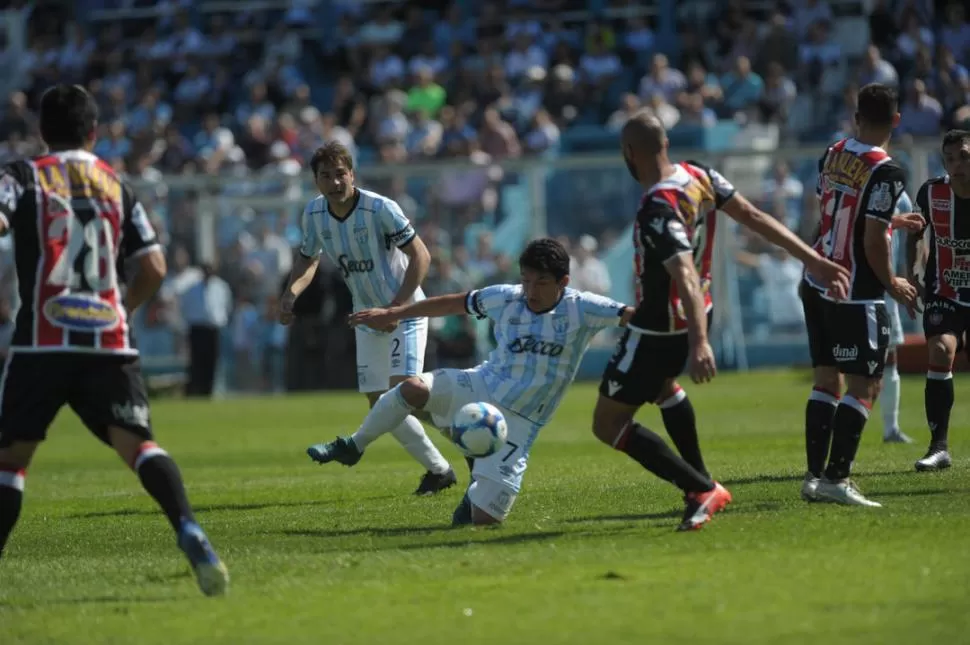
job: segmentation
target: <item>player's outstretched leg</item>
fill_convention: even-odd
[[[190,562],[201,590],[208,596],[222,595],[227,591],[229,580],[228,571],[216,553],[203,530],[196,521],[185,491],[181,475],[175,461],[154,442],[145,440],[123,429],[113,427],[109,429],[110,443],[137,475],[144,488],[156,501],[168,519],[176,534],[178,546]]]
[[[864,427],[868,419],[873,401],[878,397],[882,377],[873,378],[857,375],[848,375],[847,379],[848,383],[848,392],[838,405],[833,422],[833,434],[829,460],[822,479],[817,486],[816,495],[823,501],[829,501],[847,505],[856,505],[880,508],[881,504],[866,498],[849,478],[851,466],[856,456]]]
[[[594,413],[593,430],[597,438],[615,449],[628,455],[650,472],[680,488],[685,493],[685,512],[678,530],[682,531],[699,529],[731,501],[731,494],[721,485],[698,471],[670,449],[660,436],[633,420],[637,408],[610,400],[600,395]]]
[[[12,445],[0,450],[0,558],[2,556],[9,537],[18,520],[22,506],[25,487],[26,471],[38,444],[34,442],[17,442]]]
[[[700,473],[709,478],[710,474],[705,465],[699,444],[695,412],[685,390],[676,381],[672,380],[665,386],[658,403],[666,431],[683,459]]]

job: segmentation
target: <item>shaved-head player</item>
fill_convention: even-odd
[[[697,529],[732,500],[729,492],[711,478],[700,452],[693,406],[677,380],[686,365],[694,382],[708,382],[716,373],[714,354],[707,338],[713,304],[710,290],[717,210],[721,210],[799,259],[837,292],[846,288],[848,271],[823,258],[771,216],[755,208],[716,170],[695,162],[672,163],[667,156],[668,138],[660,121],[647,110],[632,116],[621,133],[622,154],[631,174],[645,189],[634,228],[635,268],[637,281],[636,312],[603,376],[593,422],[594,432],[601,441],[627,454],[651,472],[683,489],[687,503],[681,529]],[[632,420],[641,406],[650,403],[659,405],[665,427],[681,456],[671,451],[660,436]]]

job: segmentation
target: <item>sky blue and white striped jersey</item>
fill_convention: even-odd
[[[466,310],[472,315],[493,320],[496,347],[479,369],[495,402],[539,425],[547,423],[554,413],[579,367],[582,358],[593,336],[602,329],[618,325],[625,306],[609,298],[567,288],[559,303],[549,311],[537,315],[528,309],[522,287],[518,285],[494,285],[470,292],[466,299]]]
[[[904,260],[904,254],[903,252],[906,233],[898,230],[894,230],[892,235],[893,249],[895,266],[899,266]],[[904,191],[898,199],[895,214],[905,214],[914,212],[914,205],[907,192]]]
[[[409,263],[409,257],[400,249],[413,241],[416,235],[415,229],[396,202],[389,198],[374,192],[358,189],[357,203],[348,216],[341,221],[330,212],[325,198],[321,195],[309,202],[305,208],[301,219],[302,239],[300,251],[305,257],[313,258],[323,252],[341,273],[352,295],[355,310],[388,306],[399,290]],[[419,288],[408,303],[425,299],[423,291]]]

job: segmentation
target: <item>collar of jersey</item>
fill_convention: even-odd
[[[556,309],[563,299],[566,293],[566,289],[563,290],[559,298],[554,305],[550,307],[543,311],[535,312],[528,308],[528,304],[526,302],[526,307],[532,314],[537,316],[546,314]],[[522,297],[525,297],[524,293]]]
[[[360,190],[355,186],[353,203],[352,207],[343,218],[337,217],[330,208],[329,204],[324,196],[325,201],[327,204],[327,212],[331,217],[339,222],[344,222],[348,220],[350,216],[354,213],[359,203],[361,196]]]

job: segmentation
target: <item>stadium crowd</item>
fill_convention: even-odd
[[[224,209],[218,226],[219,258],[202,268],[194,224],[201,199],[195,191],[168,191],[164,175],[222,176],[238,184],[249,180],[271,191],[294,182],[315,148],[331,139],[347,144],[363,167],[458,159],[479,168],[421,185],[397,175],[372,187],[395,198],[416,222],[435,259],[427,291],[441,294],[515,276],[510,258],[495,249],[487,231],[466,232],[496,211],[505,159],[559,155],[569,134],[589,127],[615,132],[639,108],[649,106],[669,129],[755,123],[777,127],[783,140],[822,142],[850,129],[856,88],[872,80],[897,86],[903,97],[900,137],[931,137],[947,126],[970,126],[970,30],[963,2],[874,0],[867,17],[871,43],[857,60],[847,56],[837,28],[847,3],[836,0],[676,2],[680,23],[673,48],[663,46],[650,3],[627,0],[514,0],[483,2],[381,2],[288,0],[268,9],[242,1],[229,12],[192,0],[41,2],[6,2],[0,49],[5,71],[0,89],[7,98],[0,119],[0,157],[11,158],[35,153],[39,144],[32,108],[44,86],[67,79],[87,85],[100,102],[102,121],[97,153],[122,172],[153,187],[143,198],[154,206],[157,229],[164,232],[174,270],[169,285],[145,314],[146,342],[160,353],[179,352],[181,332],[199,321],[226,329],[226,351],[234,357],[233,388],[278,390],[307,384],[311,377],[284,376],[284,354],[327,344],[338,353],[350,338],[336,333],[348,304],[335,274],[323,273],[318,310],[311,336],[290,342],[271,316],[274,299],[291,263],[296,230],[293,213]],[[622,229],[610,222],[566,231],[579,287],[609,292],[609,275],[598,258]],[[803,182],[781,163],[766,180],[763,200],[793,228],[805,229],[798,212]],[[473,359],[479,332],[468,321],[450,321],[436,333],[439,361]],[[211,273],[229,295],[197,312],[184,299]],[[755,240],[750,240],[739,263],[778,275]],[[0,323],[17,305],[7,270],[0,295]],[[9,242],[3,242],[2,263],[9,265]],[[172,348],[161,339],[177,330]],[[775,302],[768,311],[789,309]]]

